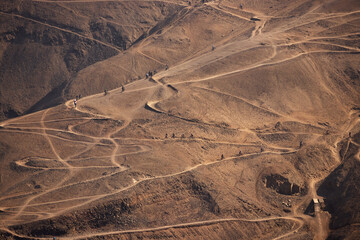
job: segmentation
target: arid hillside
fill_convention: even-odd
[[[61,1],[30,0],[1,3],[1,95],[4,118],[13,117],[0,123],[0,239],[139,239],[356,239],[360,231],[359,203],[360,121],[360,2],[355,0],[312,1],[308,0],[263,1],[258,0],[180,1],[148,1],[67,0]],[[74,105],[73,98],[82,95]]]
[[[0,2],[0,82],[1,86],[0,99],[0,119],[9,118],[38,110],[61,103],[70,98],[75,97],[68,92],[69,85],[76,79],[79,72],[87,67],[116,55],[122,55],[124,51],[183,13],[184,7],[176,1],[172,2],[126,1],[97,1],[91,2],[73,1],[35,1],[5,0]],[[140,78],[139,70],[143,76],[143,71],[148,70],[149,66],[143,66],[138,69],[130,69],[121,64],[112,66],[110,74],[103,74],[99,80],[92,85],[82,85],[76,80],[76,88],[83,90],[75,95],[84,95],[118,87],[123,83]],[[144,60],[140,59],[139,63]]]

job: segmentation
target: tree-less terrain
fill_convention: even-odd
[[[253,0],[180,1],[70,0],[21,0],[0,2],[0,99],[2,119],[0,125],[0,239],[139,239],[356,239],[360,233],[360,191],[358,184],[360,173],[360,79],[360,2],[355,0],[308,1],[304,0],[267,1]],[[81,95],[75,106],[72,100]],[[152,71],[153,77],[145,76]]]

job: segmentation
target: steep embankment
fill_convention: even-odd
[[[358,215],[342,215],[342,211],[349,213],[349,208],[358,209],[357,188],[350,188],[357,180],[355,148],[359,143],[357,135],[344,142],[340,158],[338,153],[340,141],[348,136],[349,131],[358,132],[360,92],[359,75],[359,26],[360,14],[357,2],[345,1],[353,7],[335,7],[342,1],[322,1],[300,0],[277,1],[247,0],[240,1],[232,0],[197,2],[180,6],[170,0],[153,1],[64,0],[55,2],[70,9],[75,16],[97,13],[96,7],[109,14],[119,5],[138,4],[143,11],[169,4],[180,11],[151,28],[124,52],[81,69],[66,87],[64,93],[72,96],[85,93],[102,92],[81,98],[76,105],[70,100],[62,105],[9,120],[0,123],[0,216],[0,237],[19,238],[108,239],[121,238],[164,239],[169,238],[192,239],[327,239],[329,216],[323,204],[314,207],[311,202],[319,197],[316,188],[339,164],[343,164],[328,179],[336,175],[335,180],[326,180],[324,194],[328,194],[326,202],[333,216],[332,227],[355,234]],[[123,76],[141,78],[145,72],[156,69],[154,77],[130,82],[119,88],[103,93],[102,81],[119,83]],[[106,31],[100,31],[97,39],[90,33],[88,39],[116,51],[115,41],[105,42]],[[336,201],[344,201],[346,209],[337,209]],[[35,4],[51,4],[56,3],[43,0]],[[348,227],[341,229],[342,223],[349,223]],[[119,17],[115,24],[122,24]]]
[[[341,156],[343,160],[340,166],[335,169],[325,180],[318,189],[319,194],[325,197],[328,209],[332,216],[330,226],[331,233],[330,234],[329,239],[355,239],[360,233],[360,208],[359,204],[360,196],[360,189],[359,185],[360,175],[360,161],[359,157],[360,145],[360,132],[351,137],[341,142]]]
[[[139,74],[121,64],[112,72],[116,77],[104,74],[99,77],[97,82],[76,82],[75,91],[66,90],[79,71],[93,64],[123,52],[141,39],[152,33],[152,30],[167,19],[172,18],[183,6],[169,2],[94,2],[90,1],[85,3],[67,1],[63,2],[41,1],[1,1],[0,6],[0,17],[1,21],[0,36],[0,119],[12,117],[38,110],[63,102],[66,98],[72,98],[78,95],[87,95],[118,87],[126,81],[137,79]],[[151,64],[143,70],[149,70],[153,68]]]

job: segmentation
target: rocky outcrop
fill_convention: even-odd
[[[288,195],[292,195],[301,193],[305,190],[298,185],[294,183],[292,183],[286,178],[280,175],[276,174],[272,174],[270,175],[264,176],[263,179],[264,185],[268,188],[270,188],[281,194]]]
[[[344,158],[343,162],[327,177],[318,189],[318,194],[326,198],[327,208],[331,214],[331,218],[330,227],[331,231],[329,239],[356,239],[350,237],[360,233],[359,223],[360,225],[360,189],[359,185],[360,177],[360,163],[356,156],[359,150],[359,146],[355,144],[346,142],[350,139],[346,139],[342,144],[341,154]],[[357,143],[360,143],[360,133],[357,133],[351,140]]]

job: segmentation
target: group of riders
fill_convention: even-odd
[[[149,79],[152,80],[153,75],[154,75],[158,72],[155,70],[151,71],[150,71],[145,74],[145,79]],[[74,106],[76,109],[77,104],[77,100],[81,98],[81,95],[78,95],[73,101]],[[108,93],[108,91],[106,88],[104,91],[104,92],[105,97]],[[122,88],[122,92],[124,92],[125,89],[123,85],[120,87]],[[212,46],[212,51],[216,50],[215,49],[215,47],[213,44]],[[167,64],[165,66],[165,70],[169,70],[167,69],[169,68]],[[203,1],[204,3],[204,0]]]

